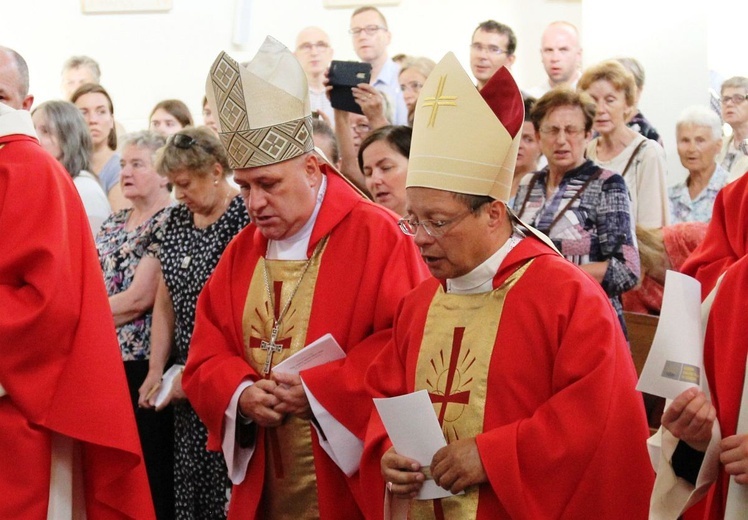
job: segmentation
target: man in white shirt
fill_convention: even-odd
[[[582,49],[579,42],[579,34],[577,28],[571,23],[564,21],[557,21],[548,25],[543,33],[541,41],[541,56],[544,68],[548,77],[548,81],[527,91],[531,95],[538,98],[554,87],[565,84],[574,89],[581,74]]]
[[[333,55],[333,51],[328,34],[318,27],[307,27],[299,32],[296,41],[296,48],[294,54],[301,65],[307,78],[311,108],[312,112],[323,113],[326,117],[326,121],[330,126],[334,125],[333,109],[327,96],[324,83],[325,72],[329,67]]]

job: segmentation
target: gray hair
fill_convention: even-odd
[[[30,83],[28,66],[24,58],[19,53],[12,49],[0,45],[0,52],[3,52],[11,58],[15,63],[15,64],[19,77],[18,91],[23,99],[28,95]]]
[[[724,92],[725,88],[743,88],[748,93],[748,78],[741,76],[735,76],[724,81],[721,86],[720,93]]]
[[[677,120],[676,125],[676,130],[684,125],[688,125],[701,126],[710,128],[713,139],[720,139],[722,136],[722,124],[720,118],[713,110],[701,105],[694,105],[688,107],[682,111]]]
[[[159,149],[163,147],[166,142],[166,138],[160,134],[147,130],[143,130],[127,134],[123,137],[123,141],[121,145],[121,150],[128,146],[132,146],[143,149],[148,149],[150,152],[151,164],[155,167],[157,153]]]
[[[92,149],[92,143],[88,127],[79,109],[72,102],[54,100],[42,103],[32,111],[32,115],[38,111],[46,116],[50,131],[59,145],[61,152],[60,162],[74,179],[81,171],[90,169],[90,156]]]
[[[100,82],[101,73],[99,64],[93,59],[84,55],[79,55],[77,56],[72,56],[64,62],[62,69],[62,73],[68,70],[83,67],[88,68],[93,74],[96,84]]]
[[[636,87],[640,90],[642,90],[645,82],[646,77],[644,69],[639,61],[632,57],[620,57],[614,59],[617,61],[627,69],[634,77]]]

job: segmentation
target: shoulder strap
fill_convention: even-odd
[[[517,217],[521,219],[523,214],[530,195],[537,181],[539,174],[534,174],[527,188],[524,199],[519,212],[517,213]]]
[[[561,218],[570,208],[573,203],[581,196],[590,184],[600,176],[603,170],[598,167],[595,173],[593,173],[568,202],[560,212],[558,212],[545,233],[549,236],[551,231],[556,224]]]
[[[649,140],[645,138],[645,139],[640,142],[634,150],[631,155],[625,167],[621,173],[621,176],[625,177],[626,174],[633,162],[638,153],[646,143]]]

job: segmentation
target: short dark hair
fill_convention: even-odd
[[[585,131],[586,133],[591,131],[596,111],[596,105],[594,101],[586,92],[573,90],[565,86],[561,86],[553,89],[542,96],[535,104],[530,113],[530,118],[536,131],[539,131],[540,125],[546,116],[554,109],[565,106],[578,107],[582,110],[585,121]]]
[[[182,127],[194,126],[194,122],[188,107],[184,102],[176,99],[169,99],[158,102],[152,110],[149,116],[149,122],[157,110],[162,109],[171,115],[180,123]]]
[[[465,205],[471,212],[476,213],[486,204],[492,203],[495,199],[489,196],[475,195],[452,192],[450,192],[455,200]]]
[[[531,121],[530,114],[533,108],[537,101],[536,98],[528,95],[524,97],[523,101],[524,107],[524,121]]]
[[[488,20],[479,24],[474,31],[473,38],[478,31],[497,33],[506,36],[508,40],[507,49],[507,55],[511,56],[515,53],[517,42],[516,36],[513,30],[507,25],[498,22],[494,20]]]
[[[332,151],[331,156],[327,158],[334,164],[337,164],[340,158],[338,142],[334,130],[324,121],[320,119],[312,118],[312,128],[313,136],[322,136],[326,138],[330,141]]]
[[[111,115],[114,116],[113,104],[110,96],[104,87],[98,84],[87,83],[82,85],[75,91],[71,97],[71,102],[74,103],[83,95],[93,93],[98,93],[104,95],[108,102],[108,105]],[[113,124],[112,128],[109,133],[107,142],[108,146],[111,150],[117,150],[117,140],[116,125]]]
[[[368,5],[366,6],[362,6],[358,8],[352,13],[351,18],[352,18],[364,12],[371,11],[375,12],[380,18],[385,28],[388,29],[388,25],[386,19],[379,9],[373,6]]]
[[[368,146],[377,141],[385,141],[400,154],[406,158],[409,158],[412,135],[412,128],[407,126],[393,125],[388,125],[377,129],[370,133],[362,142],[359,148],[358,155],[358,162],[360,170],[363,172],[364,168],[363,159],[363,153]]]

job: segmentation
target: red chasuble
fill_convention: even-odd
[[[0,136],[0,383],[8,394],[0,399],[0,518],[46,518],[50,482],[51,434],[56,433],[80,441],[87,516],[90,520],[155,518],[111,312],[86,214],[71,179],[58,162],[42,150],[34,138],[18,135]]]
[[[320,403],[349,430],[363,439],[372,407],[371,400],[363,385],[366,368],[390,338],[394,313],[399,300],[426,276],[426,270],[411,239],[398,231],[394,214],[363,199],[335,174],[328,174],[326,193],[312,233],[307,254],[312,255],[318,243],[327,236],[318,269],[305,343],[309,343],[330,332],[347,353],[346,361],[324,365],[302,373],[304,382]],[[242,318],[250,283],[258,262],[267,250],[267,241],[251,223],[228,246],[199,299],[193,336],[183,382],[189,400],[209,430],[208,449],[221,450],[225,409],[242,379],[258,380],[262,377],[245,359]],[[320,516],[326,519],[354,519],[362,516],[356,503],[360,493],[357,475],[348,479],[317,443],[316,433],[311,432]],[[243,483],[233,487],[229,518],[264,518],[260,502],[265,478],[266,451],[264,430],[258,427],[255,449]]]
[[[427,388],[447,439],[475,437],[489,483],[468,490],[465,495],[442,500],[443,518],[452,519],[646,519],[654,477],[646,450],[648,430],[640,394],[635,391],[636,376],[630,353],[612,307],[599,284],[534,238],[525,238],[509,253],[494,279],[494,292],[475,295],[447,295],[438,280],[426,281],[404,299],[396,317],[393,339],[372,364],[365,380],[375,396],[395,396]],[[377,414],[373,413],[360,470],[364,485],[378,492],[367,494],[369,518],[382,518],[383,484],[380,473],[380,459],[390,445]],[[446,322],[454,334],[442,331],[442,355],[431,351],[432,327],[443,328]],[[414,518],[439,518],[431,502],[410,507]],[[500,316],[479,316],[483,308],[490,308]],[[482,306],[468,309],[475,298],[486,300]],[[461,507],[455,503],[462,500],[474,503]],[[480,420],[474,436],[474,420]]]
[[[683,265],[681,272],[698,279],[702,285],[702,298],[706,297],[714,287],[718,278],[727,268],[746,255],[748,251],[748,185],[748,175],[744,175],[737,180],[724,187],[718,194],[714,205],[712,217],[704,240]]]

